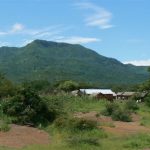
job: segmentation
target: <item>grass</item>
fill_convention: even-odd
[[[100,112],[104,107],[106,103],[106,100],[99,100],[92,98],[91,98],[87,96],[77,97],[70,95],[64,94],[62,95],[49,95],[45,97],[48,99],[55,99],[59,100],[64,103],[64,107],[65,111],[70,112],[68,113],[77,112],[82,112],[84,113],[92,111]]]
[[[140,107],[139,111],[137,112],[141,118],[140,124],[143,126],[150,127],[150,108],[144,104],[141,104]]]
[[[134,135],[130,135],[126,136],[109,134],[110,133],[105,133],[105,131],[100,128],[95,128],[91,130],[79,131],[75,130],[77,131],[74,132],[67,129],[68,128],[58,129],[53,123],[46,128],[45,129],[50,135],[51,143],[48,145],[35,145],[29,146],[18,150],[21,150],[142,150],[150,147],[150,135],[145,133],[146,134],[140,134],[138,133]],[[64,110],[66,112],[71,116],[76,112],[82,112],[84,113],[92,111],[96,111],[98,115],[96,116],[99,117],[99,113],[103,111],[107,102],[108,101],[102,100],[98,100],[87,97],[74,97],[70,95],[64,95],[66,94],[62,95],[58,95],[54,96],[47,95],[46,97],[49,99],[56,99],[59,101],[63,102]],[[140,123],[145,126],[150,127],[150,108],[144,105],[145,104],[141,104],[140,103],[139,108],[136,113],[141,116],[141,120]],[[101,126],[115,127],[113,123],[109,122],[111,123],[100,123],[100,127]],[[120,107],[124,107],[125,103],[123,102],[117,102]],[[9,148],[0,147],[0,150],[10,150]],[[4,117],[9,123],[9,118],[5,117]],[[11,147],[11,150],[16,150],[18,149],[12,149]]]
[[[100,125],[101,126],[109,127],[114,128],[115,126],[116,125],[112,122],[101,122]]]
[[[9,131],[10,129],[10,125],[9,124],[5,122],[1,122],[0,125],[0,131],[5,132]]]
[[[62,133],[57,134],[52,138],[54,138],[52,143],[48,145],[43,146],[35,145],[29,146],[18,150],[94,150],[92,149],[97,150],[142,150],[150,147],[150,135],[146,134],[139,134],[126,137],[118,137],[111,135],[108,136],[110,137],[98,139],[98,143],[98,144],[87,138],[87,142],[84,137],[85,136],[87,135],[81,135],[77,137],[74,137],[73,141],[74,143],[72,144],[65,139],[64,141],[64,135],[62,135]],[[97,142],[97,139],[95,139],[96,140]],[[5,149],[8,150],[10,149]]]

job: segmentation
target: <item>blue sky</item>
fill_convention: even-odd
[[[0,17],[1,21],[0,26],[0,46],[23,46],[35,39],[40,39],[52,41],[65,42],[76,44],[81,44],[96,51],[100,54],[108,57],[112,57],[117,59],[123,62],[128,62],[132,63],[136,65],[150,65],[150,0],[0,0]]]

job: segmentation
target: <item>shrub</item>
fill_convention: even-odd
[[[45,99],[43,100],[45,101],[49,111],[54,114],[54,119],[59,117],[65,114],[64,105],[66,101],[65,97],[58,95],[51,95]]]
[[[115,110],[117,110],[119,107],[119,105],[115,103],[107,103],[105,107],[105,109],[102,113],[107,116],[111,116]]]
[[[125,108],[120,108],[118,104],[114,103],[108,103],[107,105],[106,103],[105,111],[104,109],[103,114],[107,116],[111,116],[113,120],[123,121],[128,122],[132,120],[131,117],[131,115],[130,110],[129,110]]]
[[[62,90],[66,92],[78,89],[79,88],[79,84],[77,82],[69,80],[70,81],[65,81],[59,84],[58,87],[59,90]]]
[[[67,127],[68,125],[68,119],[65,117],[60,117],[56,119],[55,122],[54,122],[56,127],[60,129],[63,129]]]
[[[150,107],[150,94],[148,94],[145,98],[144,100],[147,106]]]
[[[15,123],[22,124],[32,124],[36,125],[39,123],[46,123],[51,120],[54,119],[55,113],[49,111],[47,106],[44,100],[40,97],[38,95],[35,91],[30,88],[22,88],[24,89],[20,89],[14,97],[3,100],[2,106],[3,110],[4,113],[9,116],[14,117],[16,118]]]
[[[6,132],[10,130],[10,127],[7,123],[3,122],[1,123],[0,124],[0,131]]]
[[[120,109],[115,110],[112,115],[112,119],[117,121],[121,121],[128,122],[132,121],[131,115],[129,111],[127,110],[122,109],[118,108]]]
[[[91,130],[95,128],[97,128],[97,122],[92,120],[83,119],[82,117],[82,119],[74,118],[72,121],[71,119],[72,123],[71,123],[73,128],[76,130],[76,129],[79,130]]]
[[[7,97],[14,95],[15,93],[16,88],[11,81],[7,79],[0,73],[0,98]]]
[[[131,100],[130,100],[126,102],[125,107],[125,108],[134,112],[139,109],[139,107],[137,103],[135,102],[137,101]]]
[[[73,118],[69,119],[71,118],[67,119],[66,117],[61,117],[55,120],[55,126],[60,129],[65,128],[68,130],[69,129],[71,131],[80,131],[89,130],[96,129],[97,127],[97,123],[96,121],[88,120],[81,118],[83,119],[77,118]]]

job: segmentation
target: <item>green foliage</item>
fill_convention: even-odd
[[[146,104],[146,105],[150,107],[150,94],[148,94],[144,99],[144,100]]]
[[[6,97],[14,95],[15,91],[15,88],[11,81],[10,81],[7,79],[1,74],[0,75],[0,97],[3,98],[1,97]]]
[[[132,112],[136,112],[139,108],[139,107],[135,100],[129,100],[125,103],[125,107],[127,110],[131,110]]]
[[[147,77],[148,79],[148,74],[145,67],[136,67],[132,65],[125,65],[114,59],[105,57],[96,53],[92,50],[86,48],[80,45],[74,45],[65,43],[61,43],[51,42],[40,40],[36,40],[31,43],[25,46],[20,48],[2,47],[0,49],[1,53],[0,58],[0,65],[1,63],[0,71],[6,73],[9,78],[14,81],[35,80],[47,80],[54,83],[54,82],[64,80],[72,80],[80,82],[89,82],[93,84],[101,85],[105,84],[124,84],[129,85],[143,82]]]
[[[105,110],[102,112],[104,115],[111,116],[113,120],[120,121],[128,122],[132,121],[131,114],[130,110],[129,110],[125,107],[121,108],[123,107],[121,107],[116,103],[108,103],[107,105],[106,103]]]
[[[117,121],[121,121],[128,122],[132,121],[132,120],[131,116],[130,111],[119,108],[120,109],[115,110],[112,115],[112,119]]]
[[[65,101],[66,103],[68,99],[65,99],[65,96],[60,94],[61,95],[57,94],[59,95],[51,95],[47,97],[44,97],[44,100],[47,106],[49,111],[54,114],[54,117],[52,118],[56,118],[61,116],[65,114],[67,110],[64,109]]]
[[[30,81],[27,82],[23,82],[22,85],[25,87],[30,87],[36,91],[39,92],[46,92],[50,91],[52,87],[51,87],[50,83],[46,80],[35,80],[33,81],[28,82]]]
[[[73,118],[75,119],[71,119],[69,125],[70,123],[71,128],[74,130],[81,130],[82,131],[87,130],[91,130],[97,128],[97,122],[92,120],[89,120],[81,118],[82,119],[78,118]]]
[[[114,112],[116,110],[120,107],[119,106],[117,103],[107,103],[105,107],[105,111],[104,109],[102,113],[103,114],[107,116],[111,116]]]
[[[150,67],[147,68],[149,69],[147,69],[150,74]]]
[[[60,129],[63,128],[65,128],[69,130],[74,132],[75,131],[81,131],[92,130],[97,128],[97,122],[92,120],[89,120],[81,118],[71,118],[61,117],[55,120],[55,126]]]
[[[140,85],[139,90],[141,91],[150,92],[150,80],[147,81]]]
[[[138,135],[134,135],[128,138],[123,146],[128,149],[136,150],[140,149],[144,149],[145,147],[145,150],[150,147],[150,135],[148,134],[136,134]]]
[[[3,110],[3,112],[9,116],[16,117],[16,123],[21,124],[32,124],[36,125],[39,123],[46,123],[46,122],[51,120],[54,119],[55,113],[49,111],[47,106],[43,99],[39,97],[35,91],[30,88],[23,88],[18,91],[16,95],[10,98],[3,100],[2,106]]]
[[[75,136],[71,137],[68,137],[70,138],[66,141],[68,142],[72,145],[88,144],[89,145],[99,146],[100,145],[99,140],[98,138],[88,137],[84,137]]]
[[[0,124],[0,131],[6,132],[10,130],[10,127],[8,123],[2,121]]]
[[[64,82],[59,84],[58,89],[61,90],[68,92],[71,91],[75,90],[79,88],[79,84],[77,82],[73,81],[64,81]]]

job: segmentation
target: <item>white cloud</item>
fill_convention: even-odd
[[[74,36],[72,37],[60,37],[55,40],[58,42],[63,42],[73,44],[85,44],[94,42],[98,42],[102,40],[96,38],[84,37]]]
[[[34,36],[38,38],[46,36],[54,35],[55,33],[55,35],[61,32],[60,30],[63,30],[60,28],[64,28],[63,27],[56,25],[57,26],[52,26],[39,29],[34,29],[24,28],[26,27],[22,24],[20,23],[16,23],[10,27],[11,28],[6,31],[0,31],[0,36],[13,35],[18,34],[16,35],[20,34],[25,35]]]
[[[36,39],[50,40],[51,41],[64,42],[74,44],[85,44],[95,42],[99,42],[102,40],[97,38],[91,37],[73,36],[68,37],[64,36],[63,37],[63,32],[67,30],[70,30],[70,27],[65,27],[61,25],[55,25],[39,29],[35,29],[24,27],[26,26],[20,23],[17,23],[12,26],[11,26],[9,30],[5,31],[0,31],[0,36],[18,36],[22,38],[24,38],[19,40],[23,42],[17,42],[16,40],[17,45],[15,43],[15,46],[20,46],[24,46],[29,43]],[[3,43],[0,44],[1,46]]]
[[[0,36],[6,35],[8,33],[1,31],[0,32]]]
[[[75,5],[79,7],[80,8],[89,10],[87,11],[92,11],[90,15],[88,15],[85,19],[86,25],[91,26],[100,27],[98,28],[104,29],[108,29],[113,27],[112,23],[111,25],[112,13],[107,10],[92,3],[86,2],[84,3],[78,3]]]
[[[11,45],[7,42],[1,42],[0,40],[0,46],[6,46]]]
[[[137,60],[122,62],[125,64],[132,64],[136,66],[150,66],[150,59],[146,60]]]
[[[13,25],[11,31],[13,33],[21,31],[23,31],[24,27],[24,25],[19,23],[17,23]]]

